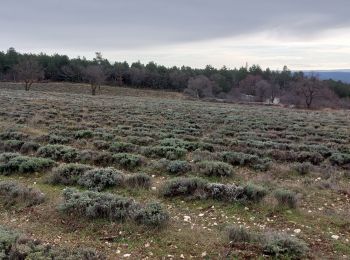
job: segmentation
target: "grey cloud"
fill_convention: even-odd
[[[1,48],[18,45],[29,48],[39,48],[98,49],[124,49],[139,48],[214,39],[224,37],[229,37],[265,31],[280,35],[288,35],[299,38],[306,38],[313,37],[329,29],[350,27],[350,17],[348,13],[350,6],[349,0],[296,0],[292,1],[276,0],[210,0],[115,0],[16,0],[2,0],[0,4],[0,34],[2,38],[0,44]]]

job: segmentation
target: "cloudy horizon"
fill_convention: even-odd
[[[66,54],[71,57],[84,56],[88,58],[94,57],[96,51],[102,52],[103,56],[111,61],[126,61],[131,62],[139,60],[144,63],[151,61],[168,66],[179,66],[183,65],[201,68],[208,64],[218,67],[226,66],[230,68],[239,67],[247,64],[260,64],[263,68],[280,69],[286,64],[291,70],[317,70],[350,69],[350,17],[348,13],[350,3],[346,0],[325,1],[297,0],[288,2],[273,0],[268,1],[190,0],[169,1],[163,0],[139,0],[119,1],[105,0],[96,2],[92,0],[54,0],[50,1],[38,0],[17,1],[3,0],[0,5],[0,14],[1,32],[0,50],[4,51],[13,46],[17,51],[38,53],[38,52]]]

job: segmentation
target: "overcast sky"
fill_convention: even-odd
[[[256,63],[274,69],[281,68],[285,64],[292,69],[350,69],[350,0],[137,0],[0,0],[0,50],[4,51],[12,46],[21,52],[39,52],[67,54],[72,57],[81,56],[92,58],[97,50],[102,52],[103,56],[111,61],[138,61],[144,62],[153,61],[168,66],[179,65],[187,65],[195,67],[202,67],[209,63],[219,68],[224,65],[231,68]]]

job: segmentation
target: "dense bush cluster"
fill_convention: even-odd
[[[136,148],[134,144],[123,142],[114,142],[109,146],[109,150],[114,153],[122,153],[133,152]]]
[[[94,219],[98,218],[111,220],[112,221],[122,221],[128,219],[136,221],[138,223],[158,227],[165,225],[168,220],[168,213],[164,210],[160,204],[156,203],[149,204],[144,206],[137,203],[131,199],[108,193],[101,193],[90,191],[80,192],[73,189],[66,189],[63,194],[64,198],[64,202],[60,206],[60,210],[66,213],[71,213],[80,215],[80,216]]]
[[[149,188],[151,184],[151,178],[147,174],[143,173],[135,173],[127,175],[119,171],[112,168],[94,168],[90,166],[82,164],[61,164],[61,165],[53,169],[48,178],[48,182],[52,184],[73,185],[79,185],[88,189],[93,190],[100,191],[107,188],[112,187],[120,187]]]
[[[104,151],[86,150],[80,150],[76,160],[77,162],[85,164],[92,164],[97,166],[106,167],[110,167],[113,162],[113,157],[111,153]]]
[[[161,146],[165,146],[181,148],[185,149],[188,151],[193,151],[198,149],[212,151],[210,152],[214,151],[214,149],[213,145],[209,143],[197,142],[193,142],[180,139],[176,138],[166,138],[160,141]]]
[[[232,184],[226,184],[210,183],[203,179],[199,178],[175,178],[170,180],[165,183],[162,189],[162,195],[166,197],[171,197],[182,196],[191,198],[210,199],[232,202],[259,202],[268,194],[267,190],[259,186],[255,185],[249,184],[243,187]]]
[[[0,225],[0,259],[8,260],[13,259],[26,259],[30,260],[39,259],[59,259],[82,260],[80,259],[89,260],[101,260],[106,259],[104,256],[92,250],[84,249],[68,250],[64,248],[55,247],[39,242],[41,241],[34,240],[27,238],[19,233],[6,228]]]
[[[94,219],[97,218],[104,218],[112,220],[124,220],[129,217],[130,213],[133,209],[134,201],[131,199],[126,198],[107,193],[100,193],[91,191],[81,192],[74,189],[64,189],[63,198],[64,196],[64,202],[60,206],[60,210],[66,213],[73,213],[82,216]]]
[[[28,138],[28,134],[25,134],[21,132],[13,130],[14,129],[8,129],[10,130],[0,133],[0,139],[3,140],[23,140],[27,138]]]
[[[216,176],[220,177],[225,176],[229,176],[233,175],[233,167],[230,165],[226,163],[218,161],[204,161],[197,163],[197,167],[199,172],[200,173],[207,176]]]
[[[265,236],[264,251],[265,254],[273,256],[277,258],[283,257],[293,259],[299,259],[305,256],[308,251],[308,248],[305,242],[297,238],[289,236],[285,234],[277,233],[273,233]]]
[[[333,165],[346,166],[346,165],[350,166],[350,153],[334,153],[330,158],[330,160]]]
[[[18,140],[8,140],[4,141],[1,141],[0,144],[0,150],[6,152],[15,152],[19,151],[24,143],[24,141]]]
[[[113,155],[113,160],[115,164],[122,167],[126,169],[130,169],[131,170],[136,168],[142,165],[143,161],[143,159],[141,156],[133,154],[127,153],[118,153]]]
[[[263,170],[263,171],[268,169],[270,164],[270,160],[267,158],[260,158],[259,156],[252,154],[248,154],[240,152],[235,152],[229,151],[231,152],[223,152],[221,155],[222,160],[233,165],[247,166],[257,170]]]
[[[230,226],[228,229],[228,237],[232,242],[237,243],[254,243],[258,245],[262,248],[262,253],[273,257],[277,259],[300,259],[307,256],[306,255],[309,250],[307,244],[302,240],[291,236],[284,233],[275,233],[277,232],[269,233],[267,232],[262,234],[250,231],[245,228],[241,226]]]
[[[151,185],[151,177],[145,173],[136,173],[134,174],[133,174],[126,176],[124,180],[125,184],[127,187],[140,188],[149,188]]]
[[[49,183],[53,184],[72,185],[76,184],[81,176],[87,171],[92,169],[92,167],[87,165],[81,164],[61,164],[56,169],[55,167],[49,177]]]
[[[233,165],[237,165],[246,166],[253,165],[257,160],[258,162],[259,157],[255,155],[242,153],[243,152],[236,152],[230,151],[232,152],[224,152],[222,153],[222,157],[223,161],[227,162]]]
[[[182,175],[192,170],[191,164],[186,161],[180,160],[172,160],[162,159],[158,161],[157,161],[154,166],[157,170],[165,171],[170,174],[173,175]]]
[[[104,189],[109,187],[120,186],[122,185],[124,181],[124,177],[122,173],[113,169],[109,168],[104,168],[106,169],[100,168],[101,169],[96,168],[98,169],[92,169],[87,171],[81,175],[77,182],[79,185],[92,190],[100,191]]]
[[[157,227],[161,227],[165,225],[168,221],[169,220],[169,216],[168,214],[159,203],[152,202],[136,210],[133,214],[133,218],[137,223],[142,224],[148,226]]]
[[[207,184],[208,183],[204,180],[200,178],[173,178],[165,183],[162,189],[162,195],[166,197],[185,196],[200,196],[203,192],[203,190]]]
[[[38,155],[39,156],[52,159],[54,160],[66,162],[75,162],[77,158],[79,153],[78,150],[72,147],[61,145],[45,145],[47,146],[40,147],[37,153]]]
[[[108,152],[102,151],[101,152],[90,150],[79,150],[75,148],[67,146],[61,145],[46,145],[38,149],[37,154],[39,156],[52,159],[58,161],[62,161],[68,163],[76,162],[79,163],[86,163],[106,167],[110,166],[114,164],[123,168],[128,169],[133,169],[138,167],[142,165],[143,161],[142,156],[137,155],[130,153],[119,153],[113,154]]]
[[[37,150],[38,150],[40,146],[38,143],[31,141],[27,141],[27,142],[20,140],[6,140],[4,141],[0,141],[0,151],[5,152],[20,152],[24,154],[35,154]]]
[[[94,136],[94,132],[90,130],[81,130],[77,131],[74,135],[75,138],[79,139],[88,138],[92,138]]]
[[[143,152],[145,156],[153,158],[165,158],[170,160],[174,160],[183,158],[185,155],[187,151],[187,150],[182,148],[171,146],[154,146],[152,147],[148,147],[144,148]]]
[[[47,170],[48,169],[55,165],[55,162],[49,159],[35,157],[23,156],[18,154],[10,153],[4,153],[0,155],[0,174],[9,175],[17,173],[28,174]]]

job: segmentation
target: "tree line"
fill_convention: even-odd
[[[21,53],[17,52],[14,48],[10,48],[5,52],[0,52],[0,81],[20,81],[24,83],[25,90],[29,90],[33,83],[40,81],[61,81],[81,83],[90,83],[92,95],[96,95],[102,84],[114,86],[126,86],[167,90],[183,92],[188,96],[193,98],[248,102],[265,102],[273,104],[280,103],[310,108],[314,106],[337,106],[347,104],[350,97],[350,85],[337,81],[331,80],[323,81],[318,79],[316,75],[305,76],[303,72],[293,72],[285,66],[279,71],[275,71],[268,68],[264,70],[258,65],[254,65],[231,69],[224,67],[218,69],[208,65],[203,69],[197,69],[185,66],[179,67],[167,67],[151,62],[144,64],[138,61],[130,64],[125,61],[111,63],[97,51],[95,59],[89,60],[83,57],[71,58],[65,55],[54,54],[56,55]]]

